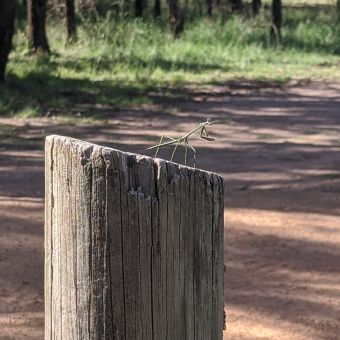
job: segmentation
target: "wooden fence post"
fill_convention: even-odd
[[[223,325],[223,209],[223,180],[215,174],[144,156],[135,155],[61,136],[49,136],[46,140],[46,199],[45,222],[45,340],[103,339],[142,340],[221,340]]]

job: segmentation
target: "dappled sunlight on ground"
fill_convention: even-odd
[[[197,167],[220,173],[224,177],[226,186],[225,195],[225,300],[228,324],[224,339],[290,339],[336,339],[340,331],[340,290],[339,286],[340,230],[340,84],[327,82],[297,83],[277,86],[241,81],[205,89],[185,88],[176,92],[177,97],[153,98],[156,105],[124,111],[107,111],[105,119],[88,121],[74,118],[0,119],[0,223],[2,232],[0,238],[0,272],[5,274],[0,276],[0,338],[10,334],[16,339],[42,339],[43,327],[43,263],[44,135],[60,134],[95,142],[127,151],[154,155],[144,150],[157,142],[162,134],[178,137],[211,116],[219,122],[209,130],[217,141],[209,143],[195,138],[192,143],[199,149]],[[176,161],[183,162],[184,155],[182,151],[176,155]],[[160,156],[169,158],[171,150],[164,150]]]
[[[340,314],[340,288],[338,279],[340,270],[338,263],[340,256],[340,236],[339,217],[310,213],[283,212],[277,211],[264,211],[253,209],[232,209],[226,212],[225,219],[227,223],[225,242],[225,260],[226,264],[225,287],[226,292],[225,301],[229,316],[229,333],[225,334],[227,339],[336,339],[339,330]]]
[[[0,195],[1,224],[0,247],[0,339],[42,339],[43,333],[43,245],[43,214],[44,204],[42,198],[32,197],[15,197]],[[3,183],[2,183],[0,192],[2,193]]]
[[[259,339],[264,340],[275,339],[290,340],[294,339],[305,340],[311,339],[304,334],[303,327],[297,327],[293,329],[291,323],[278,319],[270,313],[262,313],[255,309],[251,310],[249,309],[245,310],[241,308],[234,307],[230,307],[229,311],[230,315],[228,321],[231,326],[224,332],[224,340],[236,340],[240,339],[247,340]]]

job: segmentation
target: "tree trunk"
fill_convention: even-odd
[[[45,244],[45,340],[134,339],[148,340],[171,339],[205,339],[222,340],[223,318],[223,247],[224,243],[223,210],[223,180],[214,174],[157,159],[136,155],[59,136],[51,136],[46,139],[46,177]]]
[[[135,0],[135,17],[143,17],[143,11],[144,7],[143,0]]]
[[[180,12],[178,0],[167,0],[168,5],[169,9],[169,18],[170,26],[174,34],[175,38],[179,37],[182,32],[183,32],[184,26],[184,19]]]
[[[271,40],[274,41],[280,42],[281,40],[281,35],[282,15],[282,5],[281,0],[272,0],[272,23],[270,32]]]
[[[256,17],[259,13],[262,3],[261,0],[252,0],[252,12],[254,17]]]
[[[49,53],[49,47],[46,34],[46,0],[27,0],[27,6],[28,28],[28,32],[29,46],[33,52],[41,51]]]
[[[235,12],[243,10],[244,6],[244,4],[242,0],[228,0],[229,5],[232,12]]]
[[[15,11],[15,1],[11,0],[2,0],[0,3],[0,82],[4,81],[5,75],[5,71],[8,58],[10,52],[12,47],[12,39],[14,31]]]
[[[75,0],[65,0],[66,14],[66,21],[67,35],[68,41],[74,41],[76,38],[76,23],[75,4]]]
[[[157,19],[161,17],[161,1],[159,0],[155,0],[154,5],[154,18]]]
[[[212,16],[213,6],[213,0],[206,0],[207,4],[207,14],[210,18]]]

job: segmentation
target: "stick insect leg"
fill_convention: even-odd
[[[157,156],[160,148],[159,146],[156,150],[154,157],[155,159]],[[158,144],[161,144],[164,138],[164,135],[162,135]]]
[[[172,155],[170,161],[173,161],[174,156],[180,142],[177,142],[175,145],[174,149],[172,153]]]
[[[185,150],[185,165],[187,165],[187,161],[188,149],[188,142],[189,141],[185,140],[185,146],[184,144]]]
[[[196,156],[197,152],[195,148],[191,145],[188,143],[188,146],[192,149],[193,153],[194,164],[194,168],[196,168]]]
[[[173,141],[177,140],[176,139],[172,137],[168,136],[164,136],[167,138]]]
[[[207,132],[205,127],[203,126],[200,132],[200,138],[204,137],[202,136],[207,136]]]

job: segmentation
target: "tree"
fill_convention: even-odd
[[[49,46],[46,34],[46,0],[27,0],[27,8],[28,28],[28,32],[29,46],[33,52],[41,51],[49,53]]]
[[[155,0],[154,5],[154,18],[157,19],[161,17],[161,1],[159,0]]]
[[[76,21],[75,8],[75,4],[74,0],[65,0],[66,13],[66,19],[67,37],[69,41],[71,41],[75,40],[76,36]]]
[[[244,8],[244,4],[242,0],[228,0],[229,5],[232,11],[233,12],[240,11]]]
[[[175,38],[179,37],[182,32],[184,28],[184,19],[180,12],[178,0],[167,0],[168,5],[169,9],[169,18],[170,26],[174,34]]]
[[[277,40],[275,41],[280,41],[281,39],[281,35],[282,15],[282,4],[281,0],[272,0],[272,20],[270,33],[271,39],[272,41]]]
[[[143,13],[144,7],[143,0],[135,0],[135,16],[138,17],[143,17]]]
[[[254,17],[256,17],[258,14],[260,10],[262,4],[261,0],[252,0],[252,12]]]
[[[14,31],[15,11],[15,1],[11,0],[1,0],[0,3],[0,81],[3,81],[5,76],[5,71],[9,53],[10,53],[12,46],[12,39]]]
[[[206,0],[207,4],[207,14],[210,18],[212,16],[213,4],[213,0]]]

